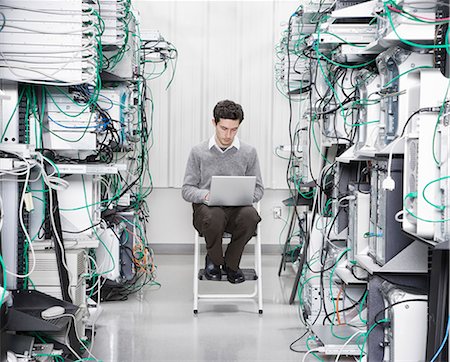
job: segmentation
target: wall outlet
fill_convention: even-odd
[[[282,215],[282,211],[281,207],[273,207],[273,218],[276,219],[280,219]]]

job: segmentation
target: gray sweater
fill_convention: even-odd
[[[207,140],[192,148],[188,160],[182,190],[182,196],[186,201],[194,203],[202,203],[209,191],[212,176],[256,176],[256,185],[253,200],[253,202],[258,202],[262,197],[264,192],[257,153],[255,148],[246,144],[241,141],[239,150],[234,147],[222,153],[215,147],[209,148],[209,141]]]

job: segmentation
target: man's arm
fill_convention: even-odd
[[[264,187],[262,181],[261,173],[260,168],[259,161],[256,150],[254,149],[253,148],[254,156],[252,159],[252,162],[248,165],[246,175],[251,176],[256,176],[256,184],[253,198],[253,202],[255,203],[261,200],[264,194]]]
[[[190,154],[187,162],[183,185],[182,188],[182,195],[183,199],[189,202],[194,203],[203,203],[210,191],[206,189],[200,189],[198,186],[200,182],[201,176],[200,162],[198,157],[195,154],[193,149]]]

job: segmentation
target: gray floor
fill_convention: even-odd
[[[280,279],[277,275],[279,255],[263,255],[263,280],[264,314],[259,316],[256,303],[249,301],[228,302],[214,301],[200,301],[198,315],[194,316],[192,310],[192,269],[193,257],[188,255],[157,255],[158,280],[163,286],[158,290],[146,289],[142,297],[132,296],[126,302],[111,302],[102,304],[103,310],[97,325],[97,335],[93,351],[95,356],[104,361],[281,361],[300,361],[303,354],[290,351],[289,344],[303,333],[297,314],[297,307],[287,303],[294,277],[291,267]],[[205,282],[200,283],[201,292],[216,290],[224,291],[248,289],[253,286],[253,282],[246,282],[240,285],[232,285],[227,282]],[[248,257],[244,255],[241,266],[250,265]],[[298,348],[305,349],[305,343],[300,342]]]

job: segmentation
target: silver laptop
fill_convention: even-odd
[[[212,176],[209,200],[205,202],[208,206],[243,206],[252,205],[256,182],[256,176]]]

